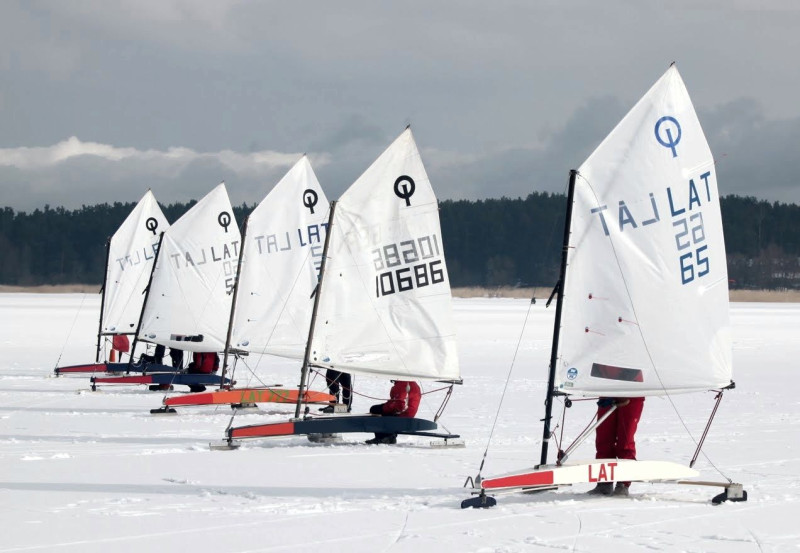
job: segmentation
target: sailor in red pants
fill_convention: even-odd
[[[413,381],[393,381],[393,385],[390,391],[390,400],[382,404],[374,405],[370,408],[370,413],[376,415],[402,417],[413,418],[417,412],[421,398],[421,391],[419,385]],[[367,444],[396,444],[397,434],[391,433],[376,433],[374,438],[366,441]]]
[[[195,352],[193,355],[193,360],[188,366],[186,371],[190,374],[210,374],[214,373],[218,370],[220,361],[219,355],[215,352]],[[190,385],[190,392],[201,392],[205,391],[206,387],[199,384]]]
[[[602,418],[615,403],[618,407],[607,419],[596,428],[596,459],[636,459],[635,433],[643,410],[644,397],[636,398],[599,398],[598,403],[597,419]],[[591,494],[628,496],[630,482],[617,482],[615,488],[613,482],[602,482],[589,492]]]

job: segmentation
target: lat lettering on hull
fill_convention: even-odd
[[[615,481],[614,471],[617,464],[616,462],[600,463],[596,476],[593,473],[593,468],[596,465],[588,465],[588,482],[611,482]]]

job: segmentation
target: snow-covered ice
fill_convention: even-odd
[[[237,451],[210,451],[208,442],[220,440],[231,416],[229,407],[182,409],[177,417],[155,417],[148,410],[160,406],[162,396],[141,387],[107,387],[91,393],[87,376],[51,377],[54,366],[93,361],[99,295],[0,294],[0,552],[23,551],[73,552],[182,551],[203,552],[330,551],[365,552],[614,551],[764,552],[800,551],[800,399],[796,364],[800,358],[800,304],[732,304],[736,390],[726,393],[698,464],[702,480],[732,479],[745,485],[750,501],[712,506],[709,501],[718,489],[667,484],[634,484],[630,499],[585,497],[586,486],[533,495],[502,495],[491,510],[460,510],[466,478],[477,473],[510,369],[511,376],[482,475],[490,476],[532,465],[538,461],[545,384],[554,310],[515,299],[457,299],[455,305],[464,385],[457,388],[441,423],[465,439],[465,449],[431,448],[426,440],[400,436],[398,446],[366,446],[368,435],[349,436],[345,445],[313,444],[300,437],[247,442]],[[689,462],[697,439],[714,404],[712,393],[648,399],[637,437],[639,458]],[[295,361],[250,358],[246,363],[263,367],[270,383],[296,384],[299,372]],[[357,376],[354,410],[363,411],[388,394],[389,382]],[[567,442],[589,422],[595,409],[592,402],[578,402],[568,411]],[[236,415],[236,425],[286,418],[293,408],[265,404],[260,412]],[[425,396],[419,415],[433,417],[442,396],[439,392]],[[591,440],[580,447],[573,459],[593,457]]]

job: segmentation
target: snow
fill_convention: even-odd
[[[182,551],[202,552],[331,551],[365,552],[524,551],[671,551],[706,552],[800,551],[800,439],[800,411],[795,364],[800,357],[800,304],[732,304],[736,390],[727,392],[697,465],[703,480],[725,480],[719,472],[744,485],[750,501],[712,506],[709,500],[719,489],[671,484],[633,484],[630,499],[586,497],[587,485],[533,495],[498,495],[498,506],[489,510],[460,509],[466,477],[476,476],[510,371],[511,375],[482,475],[487,477],[534,465],[538,460],[545,384],[554,309],[517,299],[457,299],[455,305],[464,386],[457,387],[441,423],[465,439],[466,448],[434,448],[424,439],[400,436],[398,446],[367,446],[362,443],[369,435],[349,435],[343,445],[313,444],[300,437],[245,442],[237,451],[210,451],[209,442],[221,440],[231,417],[230,408],[185,408],[176,416],[151,416],[148,409],[160,406],[162,395],[139,386],[107,387],[91,393],[87,376],[52,377],[52,368],[93,360],[99,295],[0,294],[0,552],[23,551],[71,552]],[[695,446],[686,429],[698,438],[713,406],[713,393],[647,399],[637,439],[639,458],[688,463]],[[298,372],[296,362],[265,358],[246,361],[261,368],[263,379],[294,386]],[[388,394],[389,382],[357,376],[355,410],[362,411]],[[592,402],[577,402],[568,412],[565,440],[573,438],[590,420],[595,408]],[[290,406],[263,405],[261,412],[236,415],[235,425],[281,420],[293,412]],[[441,392],[425,396],[419,415],[432,417],[442,397]],[[572,458],[593,457],[591,439]]]

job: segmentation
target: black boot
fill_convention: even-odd
[[[630,483],[617,482],[613,494],[614,496],[627,497],[629,496],[629,489]]]
[[[385,444],[391,445],[396,444],[397,438],[396,434],[376,434],[375,438],[366,441],[365,443],[370,445]]]
[[[587,492],[590,495],[598,495],[609,496],[614,493],[614,484],[611,482],[605,482],[601,483],[598,483],[595,488]]]

